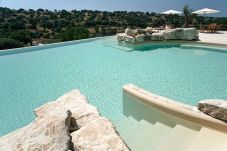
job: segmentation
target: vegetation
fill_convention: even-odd
[[[0,38],[0,50],[5,49],[9,49],[14,48],[23,47],[23,43],[20,42],[16,40],[12,39],[4,38]]]
[[[17,42],[25,46],[28,45],[35,45],[38,43],[49,43],[63,41],[86,38],[101,36],[113,35],[119,32],[123,32],[126,27],[133,28],[145,28],[149,26],[156,27],[162,26],[167,23],[171,23],[175,27],[182,27],[186,21],[185,27],[191,25],[199,27],[200,23],[206,24],[215,23],[227,25],[227,18],[223,18],[205,17],[195,16],[192,19],[190,15],[186,17],[177,15],[165,15],[153,13],[145,12],[134,12],[118,11],[112,12],[100,11],[80,10],[82,11],[74,10],[70,11],[62,10],[55,10],[53,11],[40,9],[36,10],[31,9],[27,10],[21,9],[17,10],[6,8],[0,8],[0,38],[5,38],[0,40],[4,40],[4,43],[13,39]],[[185,7],[185,15],[190,13],[189,7]]]
[[[183,9],[184,18],[185,18],[184,22],[184,26],[182,27],[187,28],[189,27],[189,23],[191,16],[192,13],[190,12],[192,12],[189,7],[189,5],[185,5]]]
[[[60,33],[60,39],[61,37],[63,41],[68,41],[72,40],[85,39],[89,37],[89,30],[86,28],[82,26],[78,26],[72,27],[74,26],[68,26],[65,30]]]

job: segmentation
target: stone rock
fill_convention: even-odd
[[[139,42],[144,42],[144,36],[145,38],[144,34],[139,34],[141,35],[137,35],[135,38],[136,41]]]
[[[144,30],[148,33],[150,34],[154,34],[153,33],[154,28],[150,27],[148,27]]]
[[[134,43],[135,43],[135,38],[131,36],[127,35],[126,35],[124,39],[125,42]]]
[[[145,34],[146,32],[146,30],[144,29],[136,29],[135,31],[136,35]]]
[[[131,43],[147,41],[151,40],[155,41],[172,40],[198,40],[199,36],[198,31],[194,28],[180,28],[165,30],[157,30],[153,28],[140,29],[132,30],[128,28],[125,31],[125,33],[118,34],[117,37],[118,41],[123,41]],[[149,35],[153,35],[151,36],[149,38]]]
[[[134,30],[127,28],[126,27],[125,34],[127,34],[128,36],[135,37],[136,36],[136,32]]]
[[[159,33],[161,31],[151,27],[148,27],[145,29],[146,33],[152,34],[155,33]]]
[[[34,110],[34,112],[37,116],[35,120],[28,125],[20,129],[6,135],[0,138],[0,150],[12,151],[17,150],[25,151],[29,150],[46,151],[46,150],[51,151],[59,150],[63,151],[73,149],[75,144],[81,144],[81,146],[85,146],[94,145],[94,141],[86,137],[92,138],[96,138],[97,144],[94,146],[97,148],[104,148],[103,145],[110,147],[106,150],[113,150],[118,149],[127,150],[127,147],[122,140],[115,129],[110,121],[105,118],[101,118],[96,108],[88,104],[87,98],[78,91],[80,90],[74,90],[55,100],[57,101],[50,102]],[[75,141],[75,137],[72,145],[71,141],[72,137],[69,133],[74,132],[75,131],[82,135],[82,131],[84,136],[81,136],[80,139]],[[93,127],[94,133],[90,132]],[[103,130],[104,133],[98,133]],[[90,133],[84,134],[86,131]],[[97,127],[100,130],[96,130]],[[99,141],[102,144],[98,144]]]
[[[164,40],[164,34],[162,33],[153,33],[152,36],[151,40],[152,39],[154,41],[160,41]]]
[[[180,34],[179,39],[184,40],[198,40],[199,37],[198,36],[199,33],[198,32],[195,28],[184,28],[183,32],[184,33]],[[178,38],[178,34],[177,32],[177,36]]]
[[[46,114],[36,118],[32,123],[25,127],[17,131],[7,135],[0,138],[0,150],[14,151],[19,150],[25,151],[36,150],[50,150],[48,151],[57,150],[68,150],[70,138],[67,132],[68,128],[65,124],[65,119],[67,118],[67,114],[66,113],[58,112],[53,113],[50,109],[50,112],[46,113]]]
[[[72,112],[72,117],[76,120],[79,127],[79,128],[85,126],[86,124],[87,123],[99,117],[101,117],[100,116],[97,110],[94,106],[89,105],[87,100],[85,96],[81,94],[79,90],[74,90],[68,93],[67,93],[53,102],[50,102],[36,109],[35,109],[34,113],[35,111],[36,116],[41,116],[47,112],[54,109],[66,113],[68,109],[69,110]]]
[[[127,34],[125,33],[120,33],[118,34],[117,35],[117,40],[120,41],[124,41],[126,35],[127,37]]]
[[[176,30],[174,29],[169,29],[171,30],[166,30],[162,32],[164,36],[164,39],[167,40],[176,40],[177,39],[176,34]]]
[[[145,33],[144,36],[144,41],[151,41],[152,35],[148,33]]]
[[[167,40],[197,40],[198,38],[198,31],[194,28],[175,28],[177,29],[172,29],[163,31],[164,35],[164,39]]]
[[[128,147],[125,144],[120,138],[111,122],[107,119],[103,117],[101,117],[91,122],[87,125],[76,131],[71,134],[72,136],[72,141],[74,145],[74,150],[79,151],[86,151],[84,150],[91,151],[108,151],[106,150],[113,151],[129,151]]]
[[[199,102],[198,105],[197,104],[199,110],[213,117],[214,118],[216,118],[222,120],[227,121],[227,101],[221,100],[203,100]]]

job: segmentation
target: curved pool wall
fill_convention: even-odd
[[[106,44],[102,37],[97,39],[87,40],[36,47],[28,48],[22,48],[0,52],[0,108],[1,112],[0,117],[0,136],[27,124],[32,121],[34,117],[32,111],[37,107],[49,101],[54,100],[63,94],[73,89],[78,88],[81,92],[87,96],[91,104],[95,105],[102,114],[112,120],[118,129],[124,129],[120,123],[125,119],[123,113],[122,86],[128,83],[132,83],[152,92],[187,104],[194,105],[200,100],[210,98],[227,99],[227,54],[217,50],[213,51],[208,51],[201,48],[186,49],[181,48],[179,44],[162,46],[162,44],[143,47],[143,45],[137,46],[132,51],[128,52]],[[32,51],[34,50],[45,50],[43,51]]]
[[[227,123],[220,120],[215,119],[199,111],[193,106],[174,101],[168,98],[163,97],[144,90],[132,84],[128,84],[123,87],[123,112],[126,117],[122,122],[119,131],[123,139],[127,140],[127,144],[131,147],[130,150],[141,151],[153,151],[151,150],[159,151],[172,150],[170,151],[182,150],[186,150],[190,147],[192,142],[196,142],[201,145],[196,146],[197,150],[200,146],[201,150],[203,150],[205,146],[210,145],[209,147],[216,146],[221,146],[222,150],[227,138]],[[206,133],[209,133],[210,136],[215,136],[214,133],[219,137],[214,138],[215,140],[219,140],[217,144],[209,144],[207,140],[206,140],[204,145],[201,140],[207,139],[207,135],[202,135],[202,139],[200,133],[205,129],[207,129]],[[197,138],[200,134],[200,139]],[[216,134],[222,134],[219,136]],[[179,145],[179,141],[181,142]]]
[[[223,121],[214,118],[199,111],[196,107],[181,103],[152,93],[142,89],[132,84],[128,84],[123,87],[123,111],[124,115],[128,116],[132,116],[137,119],[140,120],[144,118],[148,118],[146,120],[152,119],[151,113],[147,114],[149,115],[145,117],[141,110],[140,114],[139,116],[138,112],[134,112],[136,107],[130,108],[131,104],[136,102],[138,103],[136,104],[141,103],[148,106],[149,109],[149,107],[157,110],[166,114],[165,116],[172,116],[172,118],[167,118],[173,124],[167,124],[173,126],[177,124],[188,125],[187,123],[191,123],[191,125],[207,127],[212,129],[226,133],[227,133],[227,123]],[[168,120],[164,120],[161,118],[157,118],[156,116],[156,121],[163,122],[167,122]]]

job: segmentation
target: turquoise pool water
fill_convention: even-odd
[[[49,101],[54,100],[63,94],[74,89],[78,89],[87,96],[91,104],[95,105],[101,113],[103,115],[109,118],[117,125],[124,118],[123,114],[122,99],[122,86],[129,83],[132,83],[154,93],[171,98],[184,103],[195,105],[199,100],[211,98],[222,99],[227,99],[227,53],[223,51],[213,51],[200,48],[183,49],[176,45],[162,47],[159,45],[153,46],[149,45],[145,46],[139,46],[133,51],[127,52],[112,46],[104,45],[104,41],[101,39],[84,43],[46,49],[35,51],[6,55],[0,55],[0,130],[0,136],[14,130],[27,124],[34,119],[33,109]],[[116,128],[121,129],[121,127]]]

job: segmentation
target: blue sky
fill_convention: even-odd
[[[102,10],[112,11],[121,10],[133,11],[156,12],[158,13],[171,9],[181,10],[184,5],[188,4],[195,10],[208,7],[209,8],[216,9],[221,11],[222,12],[214,15],[217,16],[226,16],[227,18],[227,0],[0,0],[0,6],[5,7],[13,8],[17,9],[21,8],[30,9],[28,8],[36,9],[41,8],[54,10],[55,9],[63,9],[70,10],[75,9],[82,10],[80,9]]]

